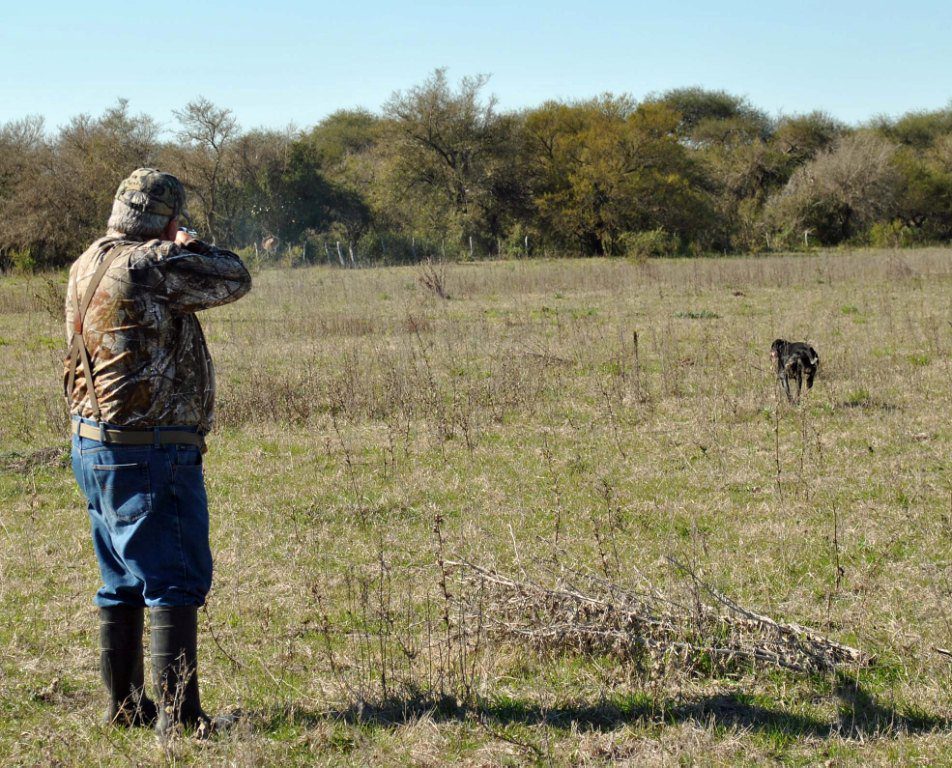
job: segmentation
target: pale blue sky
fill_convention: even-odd
[[[377,110],[392,92],[419,84],[435,67],[448,66],[451,81],[467,74],[491,73],[490,88],[505,109],[536,105],[549,98],[587,98],[605,91],[630,93],[637,98],[678,86],[699,85],[743,95],[773,115],[823,109],[848,122],[860,122],[875,115],[944,107],[952,100],[952,4],[949,0],[786,2],[725,0],[714,3],[571,2],[549,1],[454,3],[449,1],[304,3],[296,0],[200,2],[163,7],[161,3],[97,2],[87,5],[61,0],[26,3],[7,0],[0,16],[0,122],[41,113],[52,129],[80,112],[99,114],[119,97],[129,98],[132,108],[171,126],[173,110],[199,94],[233,110],[243,127],[308,127],[336,109],[359,106]]]

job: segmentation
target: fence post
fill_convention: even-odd
[[[634,375],[636,392],[636,396],[639,400],[642,397],[641,386],[640,361],[639,346],[639,337],[637,329],[635,329],[632,336],[633,344],[633,351]]]

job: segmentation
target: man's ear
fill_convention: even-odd
[[[178,218],[176,217],[170,220],[161,234],[160,239],[168,241],[174,241],[176,237],[176,234],[179,228]]]

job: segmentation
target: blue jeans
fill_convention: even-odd
[[[87,499],[93,543],[103,582],[95,597],[97,606],[202,606],[212,581],[212,560],[209,542],[209,519],[200,448],[188,445],[155,445],[137,446],[108,444],[72,435],[72,466],[76,478]]]

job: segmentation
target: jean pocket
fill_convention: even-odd
[[[173,463],[173,471],[182,467],[188,467],[201,466],[203,462],[202,459],[202,454],[200,450],[197,446],[177,446]]]
[[[97,482],[103,513],[119,523],[134,523],[147,515],[152,509],[152,498],[149,466],[147,462],[93,465],[92,469]]]

